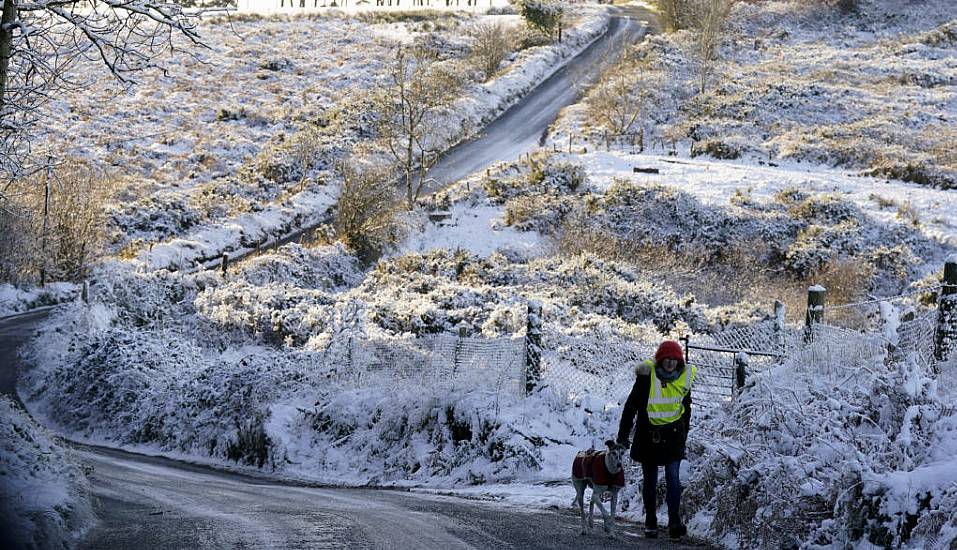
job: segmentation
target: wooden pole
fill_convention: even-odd
[[[527,306],[526,354],[525,369],[525,388],[526,394],[530,393],[540,384],[541,378],[542,303],[536,300],[529,300]]]
[[[223,276],[225,276],[227,272],[228,258],[228,254],[224,253],[222,256],[221,265],[221,271]]]
[[[774,330],[778,344],[779,344],[781,353],[786,353],[787,349],[786,332],[786,307],[784,303],[778,300],[775,300],[774,305],[774,314],[775,318],[774,323]]]
[[[938,316],[935,334],[935,347],[934,356],[937,361],[945,361],[957,347],[957,254],[947,260],[944,267],[944,274],[943,287],[938,297]]]
[[[808,288],[807,309],[805,335],[805,341],[810,342],[813,338],[813,325],[823,322],[826,296],[826,289],[820,285],[815,285]]]

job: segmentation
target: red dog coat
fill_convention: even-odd
[[[625,487],[624,471],[621,468],[616,474],[612,475],[607,469],[604,459],[607,451],[587,450],[589,451],[579,451],[574,459],[572,467],[572,476],[576,479],[590,479],[594,485]]]

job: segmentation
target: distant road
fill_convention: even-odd
[[[643,8],[635,6],[618,7],[618,13],[610,19],[608,31],[578,56],[569,62],[486,127],[479,136],[453,148],[428,172],[427,177],[436,181],[429,188],[434,191],[498,162],[514,160],[523,154],[538,147],[547,129],[557,118],[562,109],[578,101],[588,86],[594,83],[623,44],[634,44],[657,25],[654,14]]]

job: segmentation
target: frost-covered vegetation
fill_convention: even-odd
[[[645,146],[673,148],[675,142],[695,142],[694,153],[725,159],[747,157],[794,160],[856,169],[862,173],[947,188],[957,187],[957,159],[953,154],[955,138],[952,119],[957,80],[954,47],[957,28],[952,3],[946,0],[913,3],[884,0],[864,0],[851,12],[819,2],[735,2],[715,61],[709,65],[711,84],[701,93],[695,53],[697,34],[689,30],[653,36],[633,49],[623,60],[625,79],[635,92],[633,102],[645,107],[628,132],[646,131]],[[619,130],[588,116],[587,102],[572,111],[562,130],[576,134]],[[601,94],[606,87],[594,89],[588,101],[602,105]]]
[[[85,476],[81,468],[54,436],[41,427],[7,396],[0,396],[0,542],[6,548],[73,548],[93,523],[92,504]]]
[[[52,103],[36,138],[65,157],[89,158],[115,181],[114,199],[110,204],[107,234],[112,250],[128,258],[148,251],[154,243],[189,235],[202,243],[184,247],[179,256],[210,257],[258,242],[274,233],[285,233],[321,214],[337,196],[336,161],[351,154],[359,143],[366,147],[377,138],[375,105],[364,91],[375,89],[398,50],[419,50],[464,76],[469,84],[442,115],[441,127],[448,129],[447,146],[471,134],[519,98],[571,54],[600,35],[608,16],[600,8],[575,19],[563,44],[541,44],[516,40],[494,76],[473,71],[472,52],[482,35],[475,29],[487,20],[518,29],[516,15],[474,16],[460,13],[331,15],[307,17],[242,17],[229,21],[206,21],[200,30],[209,50],[182,52],[169,63],[168,74],[146,73],[137,86],[125,91],[105,74],[97,86],[62,96]],[[252,234],[210,235],[221,225],[253,218],[261,228]],[[172,262],[164,251],[152,263]],[[187,250],[199,246],[208,249],[198,255]]]
[[[846,335],[792,355],[778,367],[755,378],[734,402],[697,423],[690,436],[689,457],[694,466],[683,497],[693,527],[729,547],[758,548],[839,548],[856,547],[913,548],[948,548],[957,543],[957,466],[952,458],[957,450],[957,419],[954,394],[950,389],[955,364],[943,365],[943,376],[911,357],[901,362],[886,361],[879,338],[877,348],[862,345],[862,338]],[[857,358],[835,364],[835,356]]]
[[[823,282],[836,302],[935,285],[941,259],[957,247],[956,201],[949,192],[826,170],[806,170],[621,152],[549,153],[498,166],[416,203],[417,211],[405,217],[407,243],[385,228],[391,248],[373,264],[350,235],[345,244],[291,245],[231,264],[226,273],[165,270],[253,244],[276,227],[291,228],[332,203],[333,192],[311,203],[301,196],[337,188],[333,164],[375,138],[376,120],[344,86],[367,86],[398,43],[433,47],[441,63],[463,62],[474,37],[461,15],[428,20],[368,16],[335,21],[356,34],[342,39],[328,18],[296,20],[313,35],[281,18],[238,20],[255,44],[246,47],[221,30],[223,41],[254,57],[232,59],[239,81],[274,83],[274,96],[253,96],[215,113],[215,136],[242,136],[247,158],[228,157],[211,172],[186,185],[172,149],[141,174],[170,163],[125,222],[114,224],[132,254],[150,241],[185,236],[139,255],[143,262],[106,263],[96,268],[92,303],[59,307],[27,350],[28,368],[21,392],[32,413],[71,436],[335,483],[430,486],[491,495],[544,493],[536,503],[567,506],[572,488],[560,488],[574,453],[614,435],[635,362],[666,337],[712,335],[768,320],[771,299],[782,298],[801,317],[808,284]],[[955,395],[947,387],[957,368],[886,352],[887,336],[848,331],[805,347],[798,338],[785,359],[768,371],[750,373],[748,386],[730,403],[697,403],[685,472],[685,505],[692,533],[733,548],[955,545]],[[875,119],[865,107],[887,115],[939,93],[938,117],[953,114],[949,83],[925,87],[891,79],[890,90],[812,72],[813,54],[832,60],[828,69],[872,77],[877,58],[917,39],[925,69],[950,72],[946,12],[939,1],[926,2],[929,23],[902,13],[899,3],[887,1],[886,21],[868,8],[886,3],[864,0],[857,15],[778,2],[737,3],[714,89],[695,97],[679,55],[686,33],[652,38],[634,52],[645,69],[680,78],[647,81],[649,91],[679,98],[639,116],[649,142],[695,129],[696,151],[723,158],[752,153],[871,169],[870,160],[835,158],[843,139],[814,139],[826,156],[803,154],[794,144],[830,124],[845,130],[860,113],[864,146],[880,144],[897,121]],[[542,303],[543,388],[525,397],[495,365],[468,365],[478,376],[442,367],[424,343],[443,337],[457,350],[473,337],[511,347],[525,335],[532,300]],[[488,65],[449,114],[466,134],[525,90],[575,46],[564,49],[530,48],[508,57],[488,83]],[[949,164],[908,140],[925,131],[947,140],[930,119],[915,119],[879,153],[894,162],[924,159],[929,171],[948,177]],[[321,59],[285,48],[275,53],[263,30],[278,44],[290,37],[317,41],[335,55]],[[621,502],[627,518],[642,518],[636,478],[631,476]],[[548,144],[564,144],[562,131],[582,128],[583,106],[572,109]],[[778,90],[785,70],[800,75],[789,100],[753,90]],[[566,29],[566,40],[587,43],[603,19],[586,17],[580,33]],[[733,118],[713,102],[732,93],[745,98]],[[368,43],[362,58],[339,57],[338,47]],[[916,312],[926,310],[928,293],[907,302]],[[124,153],[148,160],[139,143]]]

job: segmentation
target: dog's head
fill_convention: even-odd
[[[608,449],[606,456],[606,465],[610,473],[616,473],[621,467],[622,461],[628,448],[627,443],[620,443],[613,440],[607,440],[605,443]]]

